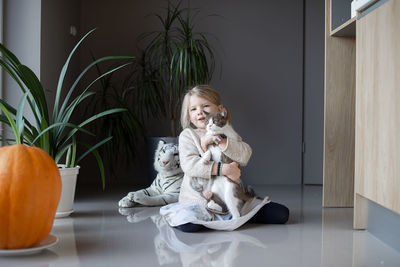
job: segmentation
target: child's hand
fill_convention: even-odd
[[[241,171],[239,167],[237,162],[233,162],[229,164],[223,164],[222,167],[222,174],[227,177],[231,180],[237,184],[241,183],[240,182]]]

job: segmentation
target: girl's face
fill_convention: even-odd
[[[191,123],[195,125],[198,129],[203,130],[205,130],[206,126],[205,123],[205,119],[207,114],[215,112],[219,112],[223,109],[222,105],[217,106],[208,100],[200,97],[196,95],[192,95],[189,99],[189,118]]]

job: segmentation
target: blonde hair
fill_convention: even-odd
[[[189,114],[189,105],[190,97],[193,95],[203,98],[218,106],[221,105],[220,95],[219,95],[217,91],[210,86],[208,85],[198,85],[192,88],[193,89],[188,90],[184,97],[182,102],[181,115],[181,123],[182,129],[188,128],[190,127],[194,128],[191,125]],[[228,121],[231,122],[231,118],[229,110],[225,107],[224,107],[227,111]]]

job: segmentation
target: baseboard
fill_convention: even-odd
[[[400,215],[372,201],[368,201],[368,207],[367,230],[369,232],[383,242],[397,251],[400,252]]]

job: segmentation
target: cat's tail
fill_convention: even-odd
[[[254,190],[251,186],[245,186],[247,187],[247,191],[245,191],[247,195],[249,195],[251,197],[255,197],[257,196]]]
[[[252,198],[257,196],[253,188],[252,187],[241,182],[240,181],[240,186],[243,191],[243,192],[247,197]]]

